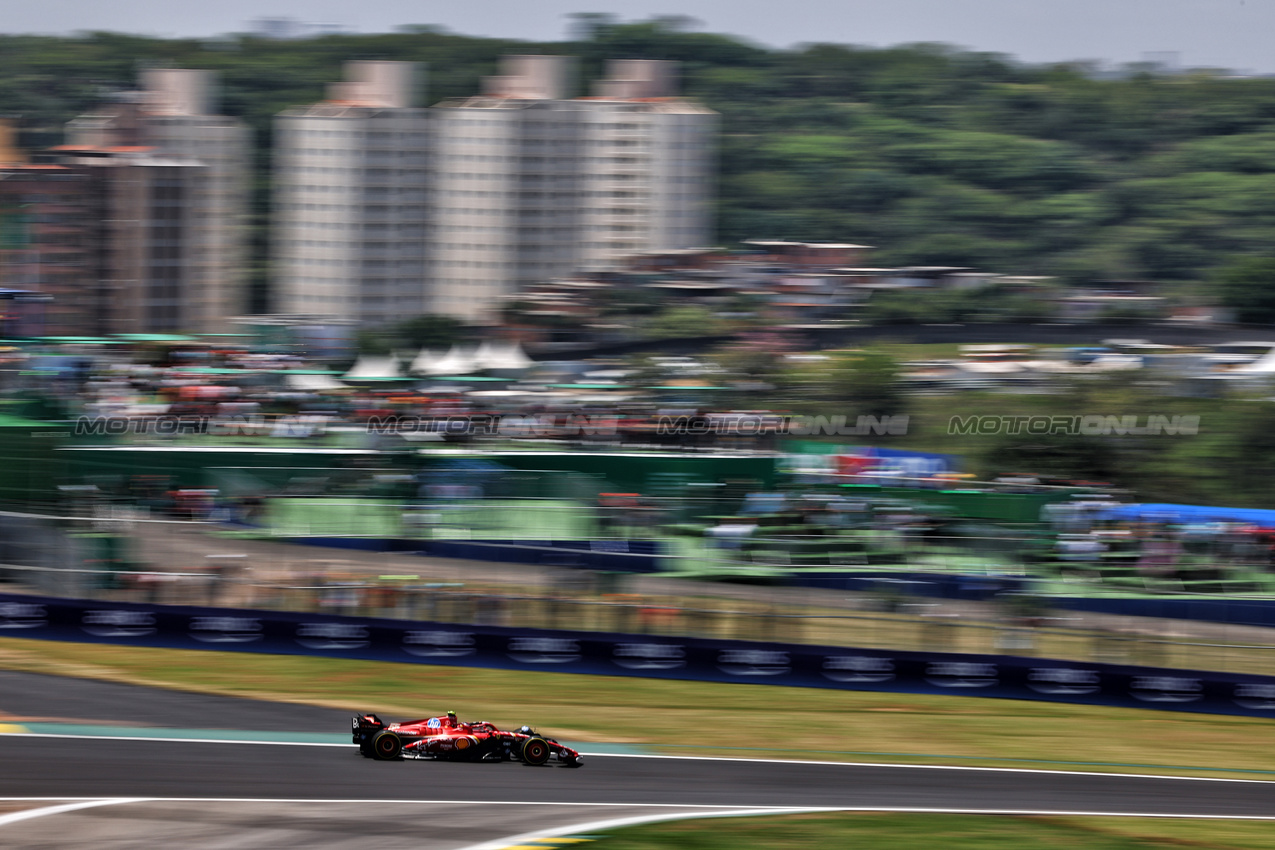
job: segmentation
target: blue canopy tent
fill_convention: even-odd
[[[1114,506],[1100,512],[1100,518],[1106,520],[1122,520],[1184,524],[1199,524],[1219,522],[1237,522],[1250,523],[1267,527],[1275,527],[1275,510],[1189,505],[1166,503],[1143,503]]]

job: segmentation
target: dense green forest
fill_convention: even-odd
[[[681,61],[683,91],[722,113],[719,240],[727,245],[749,237],[851,240],[877,245],[878,264],[963,264],[1005,273],[1054,275],[1071,284],[1106,278],[1178,281],[1188,291],[1238,255],[1268,253],[1275,242],[1275,79],[1231,77],[1221,72],[1162,74],[1143,68],[1105,77],[1082,65],[1029,66],[1006,57],[928,45],[873,49],[823,44],[787,50],[765,48],[720,35],[686,31],[673,18],[626,24],[598,16],[569,43],[533,43],[465,37],[426,26],[380,35],[333,35],[289,42],[237,35],[208,40],[166,40],[102,33],[72,37],[0,36],[0,113],[18,117],[28,146],[57,143],[63,123],[113,90],[132,86],[139,68],[158,64],[220,71],[223,112],[242,117],[254,127],[259,148],[258,222],[266,221],[271,117],[282,109],[320,99],[325,83],[339,79],[341,61],[356,58],[411,60],[429,64],[428,102],[475,93],[503,52],[573,53],[581,58],[581,91],[610,58],[661,58]],[[259,227],[258,264],[264,256],[264,227]]]

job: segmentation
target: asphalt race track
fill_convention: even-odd
[[[856,808],[1275,817],[1275,782],[1026,771],[608,755],[587,755],[584,767],[373,761],[360,757],[352,746],[123,739],[0,734],[0,847],[227,847],[498,848],[535,836],[562,835],[622,819],[782,808]],[[45,676],[0,672],[0,725],[45,720],[154,727],[333,733],[345,731],[350,712],[198,695]]]

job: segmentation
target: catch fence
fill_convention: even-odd
[[[782,563],[743,560],[740,550],[709,549],[663,555],[671,563],[695,564],[695,568],[648,575],[586,569],[545,540],[507,544],[542,558],[536,564],[488,564],[423,557],[407,552],[336,550],[292,545],[255,534],[244,537],[220,522],[158,518],[132,508],[115,508],[87,516],[0,513],[0,588],[11,592],[96,600],[373,617],[519,629],[547,629],[799,644],[879,650],[987,654],[1275,675],[1275,629],[1262,625],[1256,609],[1270,601],[1262,595],[1214,597],[1225,607],[1212,621],[1067,611],[1052,596],[1021,592],[1032,586],[1007,583],[1023,576],[987,570],[974,575],[967,560],[954,561],[949,571],[982,599],[938,599],[926,584],[942,580],[942,559],[912,560],[893,572],[879,564],[854,590],[846,589],[845,579]],[[1090,578],[1064,579],[1073,594],[1109,592]],[[736,581],[711,583],[702,578],[715,571]],[[1187,598],[1168,588],[1159,599]]]

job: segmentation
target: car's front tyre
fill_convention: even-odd
[[[547,741],[539,737],[533,737],[525,741],[522,747],[522,759],[526,764],[534,766],[543,765],[549,761],[552,751]]]

